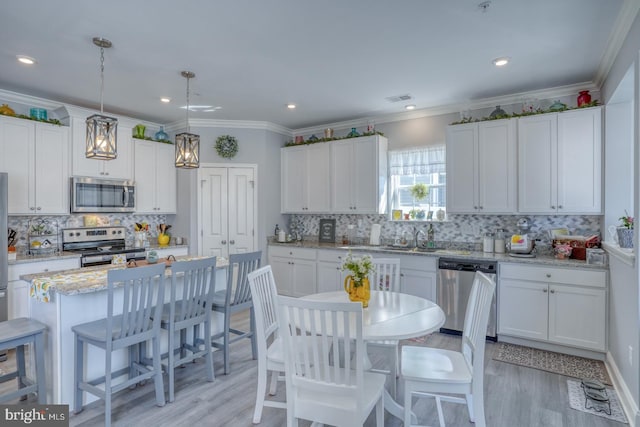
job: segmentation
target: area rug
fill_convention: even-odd
[[[579,381],[567,380],[570,408],[609,419],[622,423],[627,424],[628,422],[622,408],[616,392],[613,388],[606,388],[607,395],[610,400],[611,411],[611,415],[610,415],[603,411],[599,411],[592,407],[592,402],[589,402],[588,409],[585,406],[585,394]],[[606,406],[595,404],[596,408],[600,409],[604,409]]]
[[[602,382],[607,385],[613,385],[605,367],[602,361],[564,354],[517,345],[505,343],[499,343],[493,358],[495,360],[542,370],[581,379],[586,378],[593,378]]]

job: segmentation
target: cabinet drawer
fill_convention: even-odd
[[[8,272],[8,281],[12,281],[19,280],[20,275],[33,274],[51,271],[51,272],[56,271],[79,268],[80,266],[79,258],[68,258],[70,259],[53,260],[29,263],[25,263],[9,265]]]
[[[318,261],[323,262],[342,263],[346,257],[349,251],[343,250],[318,250]]]
[[[401,269],[407,268],[419,270],[423,271],[436,272],[437,270],[437,258],[432,256],[420,255],[413,256],[411,255],[404,255],[399,257],[401,261]]]
[[[596,271],[573,268],[567,268],[536,266],[511,263],[500,263],[500,278],[523,280],[551,283],[560,283],[603,288],[606,287],[606,271]]]
[[[288,258],[293,258],[311,260],[315,260],[317,251],[314,249],[294,247],[274,246],[269,246],[269,256],[272,256]]]

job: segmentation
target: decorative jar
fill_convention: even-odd
[[[621,248],[633,248],[633,241],[634,229],[630,228],[622,227],[617,228],[618,243]]]
[[[160,126],[160,130],[159,131],[155,133],[154,138],[159,141],[162,141],[169,140],[169,138],[168,134],[164,131],[164,127],[162,126]]]
[[[169,244],[170,240],[170,235],[168,234],[160,233],[157,238],[158,244],[161,246],[166,246]]]
[[[348,293],[350,301],[355,302],[361,302],[364,309],[369,306],[368,305],[370,298],[370,283],[368,277],[360,278],[350,275],[345,278],[344,285],[344,290]]]
[[[140,139],[144,139],[145,135],[146,126],[141,124],[137,124],[139,125],[134,126],[133,130],[134,132],[134,137]]]
[[[590,95],[588,90],[584,90],[586,91],[580,91],[578,96],[577,99],[577,106],[580,107],[591,102],[591,95]]]

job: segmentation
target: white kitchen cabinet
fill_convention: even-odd
[[[436,257],[400,255],[400,268],[401,292],[413,295],[436,302],[437,259]]]
[[[348,271],[343,271],[342,266],[348,252],[345,250],[318,250],[317,275],[317,292],[330,292],[344,289],[344,282],[345,278],[348,274]]]
[[[446,144],[447,178],[447,211],[453,213],[475,213],[498,214],[516,213],[517,207],[517,167],[516,120],[508,119],[448,126],[447,130]]]
[[[499,335],[505,335],[597,351],[606,351],[606,272],[598,270],[556,268],[513,263],[501,264],[499,284],[499,298],[498,331]]]
[[[0,120],[0,170],[9,174],[8,189],[8,214],[18,215],[23,214],[69,214],[69,131],[68,127],[3,116]]]
[[[387,209],[387,139],[378,135],[363,137],[334,141],[331,145],[331,210],[335,213],[342,213],[359,214],[364,213],[385,214]]]
[[[279,294],[296,297],[305,296],[316,292],[316,250],[305,248],[292,248],[277,246],[269,246],[269,253],[268,257],[276,283]]]
[[[319,143],[298,147],[286,147],[281,149],[281,213],[323,213],[330,212],[330,166],[331,156],[329,143]]]
[[[174,162],[174,148],[173,144],[167,144],[150,141],[134,139],[134,157],[136,192],[136,213],[165,214],[175,213],[177,209],[177,196],[176,189],[177,183],[176,170]]]
[[[175,245],[170,247],[158,248],[150,249],[156,251],[158,258],[165,258],[170,255],[172,255],[175,257],[188,255],[188,247],[184,246],[176,247]]]
[[[602,152],[601,107],[589,108],[520,118],[518,124],[519,172],[518,211],[522,213],[535,214],[598,214],[602,213]]]
[[[101,160],[86,158],[86,117],[71,117],[72,141],[72,176],[114,179],[133,180],[134,175],[133,166],[132,127],[126,126],[119,120],[117,131],[117,155],[116,159],[110,160]]]
[[[31,317],[29,308],[30,288],[30,283],[20,280],[20,275],[59,271],[80,268],[80,263],[79,258],[68,258],[66,259],[41,261],[28,263],[12,264],[8,266],[8,318],[9,320],[21,317]]]

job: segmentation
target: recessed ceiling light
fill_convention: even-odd
[[[36,60],[35,59],[28,56],[22,55],[17,55],[16,57],[18,61],[24,64],[31,65],[35,64]]]
[[[171,102],[171,98],[167,97],[162,97],[161,96],[160,101],[164,103],[169,103]]]
[[[508,57],[499,57],[501,58],[497,58],[492,61],[494,65],[498,67],[502,67],[508,64],[510,60],[510,58]]]
[[[296,104],[290,103],[288,105],[287,103],[287,108],[290,109],[294,109],[296,108]]]
[[[417,107],[413,104],[409,104],[411,105],[406,105],[405,108],[407,110],[413,110]]]

